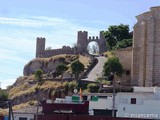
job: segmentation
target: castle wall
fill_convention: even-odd
[[[73,49],[69,47],[69,48],[55,49],[51,50],[47,50],[43,51],[39,54],[42,54],[40,55],[46,58],[49,57],[56,55],[63,54],[74,54],[74,50]]]
[[[86,31],[78,31],[77,40],[77,50],[75,50],[75,49],[68,46],[63,46],[62,48],[58,49],[45,50],[45,38],[37,38],[36,51],[36,58],[43,57],[50,57],[55,55],[64,54],[77,54],[75,53],[84,54],[88,54],[88,52],[87,47],[90,42],[94,41],[98,43],[99,47],[99,52],[102,53],[106,51],[106,42],[104,37],[103,36],[103,32],[100,32],[100,36],[98,37],[99,36],[94,37],[93,35],[92,39],[90,36],[88,39],[88,32]]]
[[[122,64],[123,68],[125,71],[125,73],[121,76],[123,77],[119,77],[115,78],[116,80],[121,82],[121,85],[128,86],[132,85],[130,84],[131,82],[131,69],[132,55],[132,47],[128,48],[126,48],[117,50],[114,52],[115,56],[119,58],[120,63]]]
[[[160,85],[160,42],[160,16],[159,18],[160,11],[160,7],[154,7],[150,9],[151,11],[144,13],[138,16],[137,17],[138,22],[137,23],[134,27],[134,39],[133,43],[132,66],[132,83],[133,85],[144,86],[149,86]]]

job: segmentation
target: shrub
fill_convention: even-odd
[[[72,91],[76,88],[78,87],[78,83],[76,82],[65,82],[63,85],[65,89],[66,92],[71,91]]]
[[[2,90],[0,90],[0,101],[4,101],[8,100],[8,93],[6,91]]]
[[[125,39],[121,41],[116,44],[116,48],[118,49],[119,48],[124,48],[132,46],[133,40],[131,39]]]
[[[87,88],[88,92],[94,93],[98,92],[99,88],[99,86],[98,85],[94,83],[91,83],[87,85]]]

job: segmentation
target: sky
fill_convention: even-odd
[[[122,23],[129,25],[131,31],[133,30],[133,26],[137,21],[135,17],[136,16],[147,11],[149,11],[150,7],[156,6],[160,6],[160,0],[2,0],[0,4],[0,69],[0,87],[4,89],[8,86],[13,84],[19,76],[23,76],[23,69],[26,64],[31,60],[35,58],[36,42],[37,37],[46,37],[46,47],[60,48],[64,45],[73,46],[77,39],[77,31],[88,31],[89,36],[99,36],[99,31],[106,30],[111,25],[118,25]]]

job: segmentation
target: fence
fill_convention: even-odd
[[[133,118],[117,118],[102,116],[97,116],[83,115],[74,115],[60,114],[53,114],[51,115],[42,115],[38,117],[38,120],[145,120],[147,119]],[[152,119],[148,119],[146,120],[150,120]]]

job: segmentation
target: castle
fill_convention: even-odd
[[[134,37],[133,46],[132,65],[132,85],[143,86],[155,86],[160,85],[160,41],[160,7],[151,7],[149,12],[146,12],[137,16],[137,18],[138,22],[135,24],[134,29],[134,33],[133,39]]]
[[[87,47],[89,43],[94,41],[95,43],[96,41],[99,46],[99,52],[100,54],[106,51],[106,41],[103,35],[103,33],[101,30],[99,37],[98,36],[94,37],[96,36],[90,37],[88,39],[88,32],[86,31],[78,31],[77,40],[77,46],[76,44],[77,48],[75,49],[76,48],[72,48],[68,46],[63,46],[62,48],[58,49],[45,49],[45,42],[46,42],[45,38],[39,37],[37,38],[36,51],[36,58],[45,57],[45,58],[50,57],[55,55],[64,54],[88,54]]]

